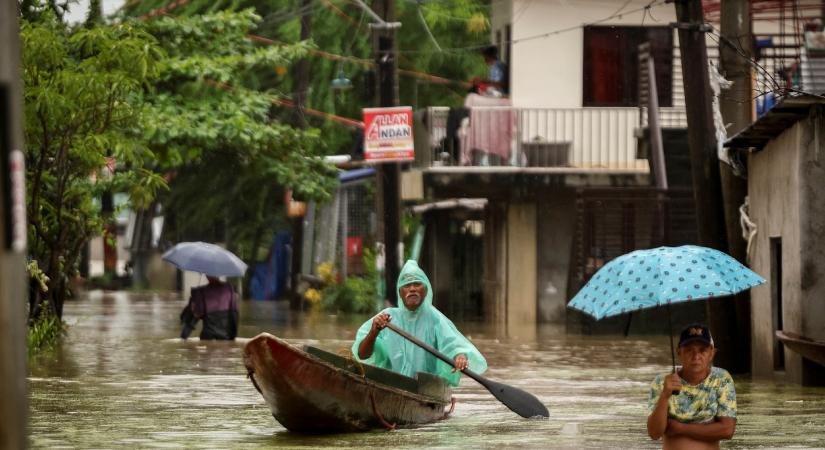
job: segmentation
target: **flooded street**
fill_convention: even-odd
[[[242,302],[239,343],[183,341],[176,338],[179,332],[178,313],[185,303],[175,294],[90,293],[65,305],[65,318],[70,326],[67,338],[53,354],[29,361],[30,443],[33,448],[380,448],[659,448],[645,433],[646,405],[649,383],[657,373],[669,370],[670,353],[666,337],[565,336],[562,328],[540,327],[537,340],[509,340],[469,324],[457,324],[486,357],[490,366],[487,376],[535,393],[550,410],[550,420],[525,420],[513,414],[473,381],[465,377],[455,393],[458,403],[451,419],[415,429],[315,437],[289,433],[271,417],[268,407],[246,377],[241,355],[242,343],[264,330],[298,345],[311,344],[334,352],[350,346],[357,327],[366,317],[348,317],[288,312],[283,302]],[[735,440],[723,444],[723,448],[825,448],[825,389],[736,379],[739,417]]]

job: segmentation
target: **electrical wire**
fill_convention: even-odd
[[[313,13],[323,5],[313,1],[296,10],[288,9],[290,10],[284,10],[268,13],[262,20],[261,25],[270,25],[277,24]]]
[[[646,5],[620,14],[613,14],[601,19],[555,30],[548,32],[507,41],[503,42],[503,45],[509,44],[513,45],[538,39],[543,39],[560,34],[585,28],[586,27],[600,24],[625,15],[649,10],[653,8],[671,3],[675,0],[653,0]],[[461,47],[445,48],[444,53],[455,53],[477,51],[487,46],[488,45],[477,45]],[[398,50],[397,53],[419,53],[428,52],[427,50]]]
[[[738,46],[728,38],[722,35],[711,24],[711,38],[718,43],[723,43],[736,50],[736,54],[747,61],[753,66],[763,73],[763,75],[770,79],[773,84],[772,89],[761,92],[757,90],[758,94],[753,98],[754,100],[766,95],[773,94],[779,98],[786,97],[788,93],[810,96],[825,100],[825,96],[809,92],[804,90],[791,87],[782,87],[764,66],[759,64],[746,54],[742,48]]]
[[[417,15],[427,34],[439,53],[444,52],[430,29],[423,14],[420,6],[416,7]]]

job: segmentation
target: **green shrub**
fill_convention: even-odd
[[[50,309],[44,307],[43,312],[33,321],[29,324],[27,332],[27,343],[29,355],[33,355],[45,351],[53,349],[65,333],[66,327],[65,323],[58,317],[54,314],[50,313]]]
[[[375,287],[373,282],[367,278],[355,277],[349,277],[342,283],[336,283],[328,285],[323,289],[321,305],[324,310],[330,312],[357,313],[370,313],[375,311]]]

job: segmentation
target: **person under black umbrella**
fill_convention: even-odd
[[[198,321],[202,320],[203,324],[200,336],[200,340],[234,340],[237,335],[239,318],[237,294],[229,283],[222,282],[218,277],[207,275],[208,284],[192,289],[189,301],[180,314],[180,319],[183,325],[180,338],[187,339],[195,327]]]

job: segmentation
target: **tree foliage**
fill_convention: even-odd
[[[36,261],[47,279],[47,290],[36,288],[30,299],[29,319],[42,317],[41,305],[48,305],[50,312],[60,318],[64,300],[68,294],[67,281],[76,273],[78,258],[89,238],[100,233],[103,225],[98,199],[105,190],[128,192],[134,205],[146,205],[165,184],[162,178],[151,170],[155,156],[134,129],[143,119],[142,99],[144,88],[159,75],[158,61],[164,56],[152,36],[129,24],[84,28],[72,32],[52,16],[47,14],[38,22],[23,21],[21,27],[25,109],[25,130],[28,195],[29,238],[31,258]],[[113,173],[109,170],[112,161],[119,169]]]
[[[219,1],[207,0],[193,0],[170,9],[168,0],[145,0],[131,3],[125,9],[127,15],[140,16],[161,10],[178,18],[195,16],[218,10],[251,8],[264,19],[249,34],[281,42],[300,43],[301,19],[307,15],[311,23],[310,46],[305,54],[310,64],[309,79],[306,83],[306,106],[324,112],[360,120],[362,108],[375,106],[375,82],[371,33],[369,24],[373,19],[353,2],[338,0],[318,0],[305,3],[300,0],[282,0],[267,2],[256,0]],[[460,82],[485,74],[486,69],[477,49],[489,42],[489,2],[482,0],[422,1],[396,1],[397,19],[403,24],[398,33],[398,64],[401,69],[432,75],[456,81],[450,84],[436,83],[424,76],[416,77],[402,71],[399,82],[401,104],[421,107],[441,105],[454,106],[462,103],[468,87]],[[324,153],[350,153],[353,148],[353,137],[361,131],[316,117],[306,116],[310,124],[321,130],[321,139],[314,144]],[[258,85],[281,98],[292,98],[302,86],[301,81],[277,64],[255,74]],[[331,82],[340,72],[350,79],[354,88],[340,93],[332,89]],[[280,108],[275,112],[285,121],[294,121],[295,109]],[[315,50],[348,57],[345,61],[333,59]],[[443,51],[438,50],[429,35],[428,28]]]
[[[291,61],[305,54],[307,45],[259,46],[245,37],[261,18],[248,9],[235,12],[222,12],[178,18],[165,17],[144,21],[141,26],[159,41],[168,56],[160,65],[159,76],[152,93],[146,97],[146,122],[142,130],[150,146],[157,150],[162,168],[174,171],[170,192],[162,200],[174,216],[171,229],[173,239],[223,240],[245,259],[254,259],[257,244],[278,226],[278,218],[282,217],[284,189],[292,189],[301,197],[320,200],[328,197],[336,184],[335,169],[321,159],[318,130],[301,130],[277,120],[271,113],[276,93],[260,83],[258,73],[271,71],[272,67],[289,65]]]

